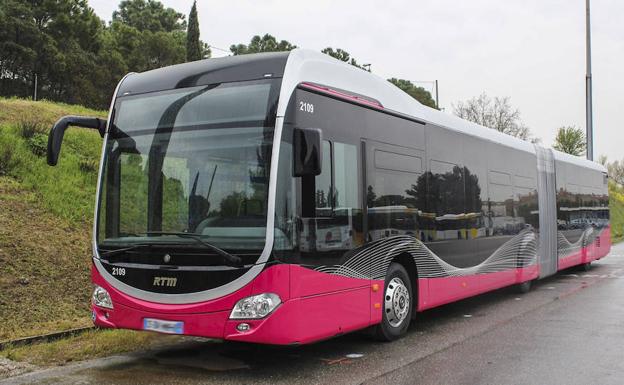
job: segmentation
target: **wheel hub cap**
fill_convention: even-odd
[[[399,278],[395,276],[388,284],[385,293],[385,317],[392,327],[399,327],[408,316],[410,303],[409,291],[403,281]]]

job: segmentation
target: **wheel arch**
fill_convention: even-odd
[[[417,266],[413,257],[408,253],[404,252],[399,254],[392,259],[391,263],[397,263],[403,266],[407,272],[409,276],[411,283],[413,300],[413,304],[414,308],[412,314],[412,318],[414,318],[417,312],[418,308],[419,298],[418,275],[418,271]]]

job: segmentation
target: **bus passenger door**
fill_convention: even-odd
[[[301,265],[314,266],[314,270],[308,269],[298,269],[299,273],[293,281],[293,289],[295,294],[303,297],[364,287],[368,287],[369,267],[361,265],[351,266],[354,257],[363,243],[362,228],[362,217],[359,175],[358,146],[331,140],[323,140],[322,149],[322,173],[303,183],[301,188],[302,202],[301,230],[300,239]]]

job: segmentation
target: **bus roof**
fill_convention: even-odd
[[[222,82],[250,80],[275,77],[282,77],[281,95],[291,95],[297,86],[305,82],[327,86],[340,90],[344,90],[371,98],[379,102],[383,109],[391,111],[452,130],[534,154],[536,152],[534,144],[467,121],[458,117],[423,105],[385,79],[319,52],[305,49],[295,49],[289,52],[263,53],[202,60],[165,67],[128,76],[120,86],[118,95],[122,96]],[[555,159],[606,173],[605,168],[600,164],[553,150]],[[279,103],[276,116],[284,116],[289,102],[289,97],[281,97]]]
[[[534,154],[536,153],[535,144],[468,121],[451,114],[423,105],[385,79],[319,52],[303,49],[296,49],[290,52],[284,73],[282,84],[281,95],[290,95],[298,85],[304,82],[310,82],[345,90],[372,98],[380,102],[384,109],[406,115],[419,120],[440,126],[475,137]],[[582,158],[566,154],[553,150],[555,159],[580,166],[604,172],[606,171],[602,165]],[[276,115],[284,116],[290,98],[281,98]]]

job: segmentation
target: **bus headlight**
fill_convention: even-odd
[[[92,295],[92,302],[95,306],[111,309],[113,309],[112,301],[109,294],[105,289],[101,287],[96,285]]]
[[[273,293],[265,293],[256,295],[239,300],[234,307],[230,315],[230,319],[260,319],[267,316],[281,304],[281,300],[279,296]]]

